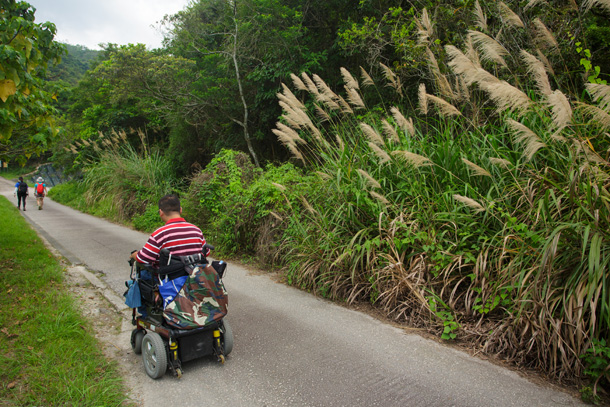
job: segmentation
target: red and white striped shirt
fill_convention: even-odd
[[[161,249],[167,248],[172,255],[181,256],[192,255],[197,254],[202,252],[203,246],[206,242],[200,229],[196,226],[187,222],[182,218],[175,218],[167,221],[165,225],[154,231],[142,249],[137,252],[137,262],[151,264],[155,267],[158,267],[159,254]]]

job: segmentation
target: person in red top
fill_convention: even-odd
[[[132,258],[141,263],[152,265],[155,269],[159,267],[159,257],[161,249],[167,248],[172,255],[181,256],[193,255],[201,253],[206,242],[201,230],[196,226],[185,221],[181,216],[182,210],[179,198],[175,195],[166,195],[160,199],[158,204],[160,217],[166,224],[154,231],[142,249],[131,254]],[[209,255],[209,249],[204,255]]]
[[[181,214],[182,210],[179,198],[175,195],[166,195],[158,201],[159,214],[165,225],[154,231],[142,249],[131,254],[131,258],[140,263],[148,264],[157,269],[159,268],[160,251],[167,248],[171,254],[177,256],[184,256],[201,254],[206,242],[201,230],[196,226],[185,221]],[[158,277],[154,277],[159,287],[168,283],[170,294],[164,290],[165,294],[162,294],[165,307],[171,301],[186,279],[186,276],[181,276],[172,281],[167,282],[167,277],[162,280]],[[152,280],[153,276],[144,268],[140,273],[140,278],[144,280]],[[142,306],[137,309],[143,317],[147,316],[146,306]],[[209,255],[209,249],[206,249],[205,255]],[[179,281],[178,287],[174,283]]]

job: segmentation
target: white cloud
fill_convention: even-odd
[[[83,45],[91,49],[99,49],[98,44],[103,43],[114,43],[122,45],[130,43],[145,43],[149,49],[161,47],[162,35],[158,30],[158,23],[167,14],[174,14],[187,6],[190,0],[43,0],[30,0],[29,3],[36,8],[35,18],[37,23],[49,21],[55,24],[57,28],[56,40],[76,45]]]

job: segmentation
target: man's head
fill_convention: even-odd
[[[19,177],[19,181],[22,182],[23,182],[23,177]]]
[[[170,194],[171,195],[166,195],[162,197],[159,201],[158,206],[160,210],[166,215],[169,216],[178,214],[178,216],[181,212],[180,200],[176,195]]]

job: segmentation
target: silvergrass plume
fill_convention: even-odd
[[[345,149],[345,145],[342,139],[339,134],[336,134],[335,137],[338,146],[341,151],[344,151]]]
[[[313,78],[318,90],[318,92],[314,94],[317,100],[323,103],[331,109],[336,111],[341,110],[341,106],[336,102],[340,99],[338,97],[322,79],[317,74],[313,74]]]
[[[548,73],[552,76],[556,76],[553,68],[550,62],[546,56],[547,55],[544,55],[540,49],[537,49],[536,52],[538,57],[543,63],[546,69],[547,73]]]
[[[503,57],[509,55],[509,52],[500,44],[496,40],[481,32],[469,30],[468,34],[474,45],[479,51],[480,57],[485,61],[492,61],[506,67],[507,65]]]
[[[552,118],[555,125],[558,129],[562,129],[570,124],[572,120],[572,109],[570,104],[566,96],[559,90],[556,90],[547,97],[547,101],[552,111]]]
[[[429,94],[425,95],[426,100],[430,100],[437,108],[439,114],[444,117],[461,116],[461,112],[454,106],[448,102],[443,99],[436,96]]]
[[[380,164],[384,164],[387,162],[391,161],[391,157],[389,156],[385,150],[381,149],[378,145],[371,141],[367,143],[371,149],[380,160]]]
[[[283,82],[281,85],[283,90],[282,93],[278,93],[278,98],[280,98],[280,100],[284,100],[288,103],[296,108],[306,111],[306,107],[304,105],[292,92]]]
[[[386,119],[382,119],[382,127],[387,138],[396,143],[400,142],[398,135],[394,126],[389,123]]]
[[[325,180],[331,180],[332,178],[332,176],[326,173],[319,171],[314,172],[322,179]]]
[[[384,76],[389,83],[389,86],[391,86],[398,90],[398,85],[397,78],[395,74],[389,67],[382,63],[379,63],[384,73]]]
[[[446,98],[453,99],[454,97],[454,93],[448,81],[446,76],[442,74],[439,68],[438,63],[435,56],[428,46],[426,48],[426,52],[428,63],[429,70],[431,71],[434,80],[442,96]]]
[[[301,73],[301,78],[303,79],[304,83],[305,84],[308,91],[313,94],[317,94],[318,93],[318,89],[317,88],[309,76],[304,72]]]
[[[476,0],[474,5],[475,25],[482,29],[483,31],[487,31],[488,29],[487,22],[487,18],[485,14],[482,9],[478,0]]]
[[[334,99],[330,97],[325,93],[320,92],[314,95],[317,101],[322,103],[332,110],[337,111],[342,110],[341,106]]]
[[[291,141],[296,142],[302,144],[306,144],[306,141],[302,139],[296,131],[292,128],[280,122],[276,122],[276,126],[280,132],[284,133]]]
[[[389,201],[382,195],[376,192],[371,190],[370,192],[369,190],[369,194],[379,202],[383,204],[384,205],[388,205],[389,203]]]
[[[275,218],[280,221],[283,221],[283,218],[279,215],[272,211],[270,211],[269,214],[273,216]]]
[[[286,191],[286,187],[278,183],[272,182],[272,185],[279,189],[280,191],[284,192]]]
[[[553,50],[558,50],[558,43],[554,36],[550,31],[539,18],[535,18],[533,22],[536,34],[535,39],[543,48],[547,48]]]
[[[397,107],[392,107],[390,110],[394,119],[399,126],[403,131],[406,134],[413,136],[415,133],[412,119],[411,118],[408,120],[405,118]]]
[[[505,159],[493,157],[490,157],[489,159],[492,164],[497,166],[505,168],[509,168],[512,164],[511,162]]]
[[[462,158],[462,160],[472,171],[474,175],[479,176],[484,176],[491,177],[491,175],[488,171],[474,163],[470,161],[465,158]]]
[[[360,109],[364,109],[365,105],[357,90],[355,88],[351,88],[346,86],[347,99],[350,104],[356,108]]]
[[[525,28],[524,24],[520,17],[507,5],[503,2],[500,2],[499,5],[500,13],[502,17],[505,22],[512,26],[521,28]]]
[[[391,154],[398,157],[403,159],[416,168],[427,165],[431,165],[432,163],[430,159],[421,155],[407,151],[396,150],[391,152]]]
[[[562,132],[563,128],[558,128],[550,137],[551,139],[558,142],[563,143],[567,142],[567,140],[563,135],[562,137],[560,133]]]
[[[385,144],[382,138],[373,127],[366,123],[362,122],[359,125],[361,129],[366,136],[369,140],[377,145],[381,146]]]
[[[296,89],[304,91],[308,91],[308,89],[307,87],[302,80],[298,76],[293,73],[291,73],[290,76]]]
[[[374,86],[374,82],[370,76],[362,66],[360,66],[361,76],[363,81],[363,85],[366,86]]]
[[[504,81],[499,81],[489,82],[484,80],[477,82],[481,88],[487,92],[489,96],[497,105],[497,110],[499,113],[509,109],[514,111],[521,115],[528,111],[533,102],[526,94],[519,89]]]
[[[527,4],[524,7],[524,11],[526,11],[535,6],[542,3],[546,3],[546,0],[529,0]]]
[[[589,83],[585,85],[587,90],[590,92],[593,97],[593,101],[599,104],[599,108],[609,113],[610,113],[610,86],[603,84],[595,84]]]
[[[359,85],[358,82],[351,74],[346,68],[342,67],[341,66],[340,71],[344,81],[347,88],[355,89],[359,89]]]
[[[532,74],[534,80],[541,95],[548,97],[552,92],[548,77],[544,63],[537,58],[526,51],[521,49],[521,57],[527,67],[528,73]]]
[[[283,118],[287,121],[291,127],[297,129],[302,128],[304,125],[302,117],[304,113],[299,109],[294,107],[288,103],[282,100],[277,103],[283,108],[284,112]]]
[[[330,88],[326,83],[319,75],[315,74],[314,73],[313,78],[314,82],[320,92],[330,99],[335,100],[339,99],[338,98],[338,97]]]
[[[610,114],[604,110],[596,106],[587,104],[582,102],[577,102],[577,108],[585,114],[593,119],[593,121],[601,127],[603,131],[610,130]]]
[[[272,129],[272,131],[278,138],[281,143],[285,146],[294,142],[290,136],[284,132],[278,129]]]
[[[546,146],[534,132],[526,126],[512,119],[508,119],[507,123],[512,130],[517,134],[516,141],[525,144],[524,154],[523,154],[527,161],[531,160],[536,152],[541,148]]]
[[[308,201],[304,196],[301,196],[299,197],[302,202],[304,206],[311,214],[316,215],[319,213],[312,207]]]
[[[291,143],[289,144],[286,145],[286,146],[293,155],[296,158],[300,160],[304,163],[305,163],[304,159],[302,155],[298,149],[295,144]]]
[[[331,120],[330,119],[330,117],[326,111],[317,104],[313,105],[315,106],[316,113],[319,118],[322,122]]]
[[[373,188],[377,188],[377,189],[381,188],[381,184],[376,180],[369,174],[364,170],[362,169],[357,169],[357,171],[366,181],[369,186]]]
[[[419,101],[418,107],[421,114],[426,115],[428,112],[428,108],[427,97],[426,88],[424,83],[419,84],[418,97],[418,103]]]
[[[475,200],[458,194],[454,194],[453,197],[457,201],[462,203],[476,212],[481,212],[485,211],[485,208]]]
[[[610,0],[585,0],[582,4],[582,6],[585,11],[589,11],[592,7],[597,6],[609,12],[610,12]]]
[[[475,48],[474,45],[472,38],[469,36],[467,36],[465,41],[466,49],[465,57],[470,61],[473,66],[477,68],[481,68],[481,64],[479,56],[479,54]]]
[[[342,113],[347,114],[353,114],[353,111],[350,105],[346,102],[344,98],[340,96],[338,96],[338,101],[341,108]]]
[[[424,8],[420,18],[415,18],[415,21],[418,28],[417,34],[418,36],[418,45],[424,45],[428,43],[430,39],[433,35],[433,30],[431,22],[426,8]]]

